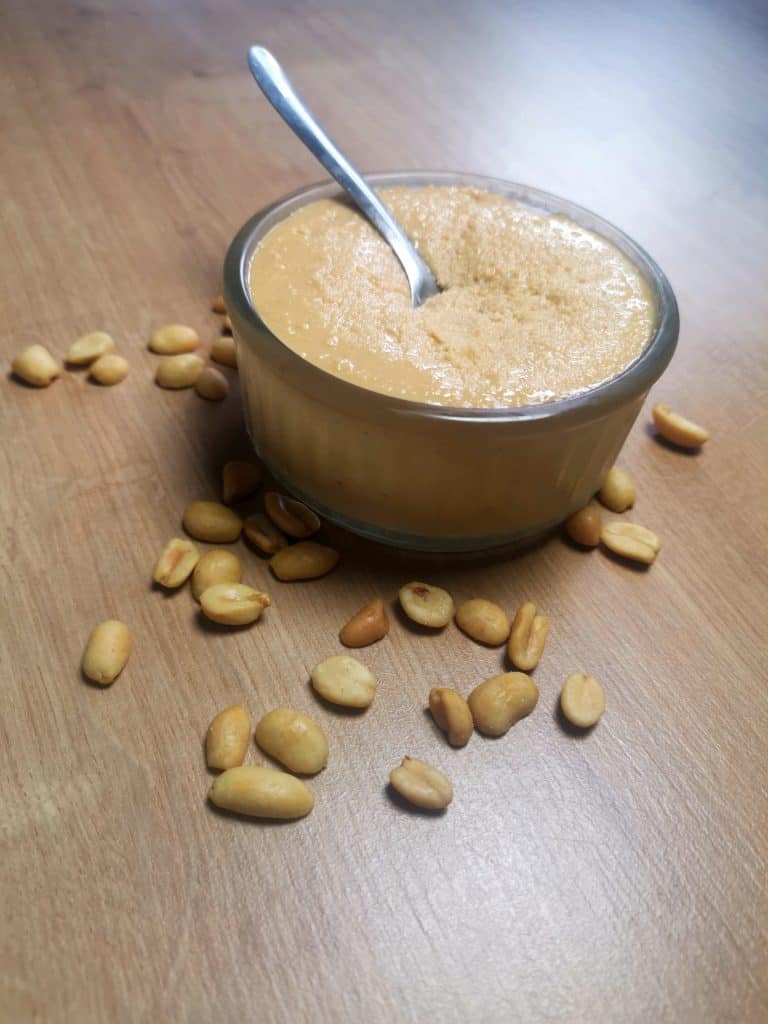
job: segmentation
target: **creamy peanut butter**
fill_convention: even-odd
[[[443,291],[417,309],[411,308],[408,284],[398,261],[382,238],[354,208],[338,200],[319,200],[300,209],[273,228],[255,252],[250,269],[250,288],[254,306],[273,333],[302,357],[333,374],[373,390],[416,401],[463,407],[508,407],[544,402],[581,392],[617,375],[641,353],[649,341],[654,319],[654,304],[642,277],[626,257],[609,242],[562,216],[544,216],[501,196],[471,187],[386,188],[381,194],[434,272]]]

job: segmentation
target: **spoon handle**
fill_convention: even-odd
[[[404,269],[411,287],[412,304],[417,307],[427,298],[437,293],[438,289],[434,276],[388,208],[329,137],[297,94],[279,63],[267,49],[253,45],[248,51],[248,63],[253,76],[266,97],[287,124],[346,192],[392,248]]]

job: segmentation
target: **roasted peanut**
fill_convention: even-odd
[[[272,555],[288,546],[288,540],[266,515],[261,513],[254,513],[245,519],[243,529],[246,536],[262,553]]]
[[[213,781],[208,796],[212,803],[223,809],[249,816],[276,819],[291,819],[303,817],[311,811],[314,805],[314,798],[310,789],[299,779],[285,772],[253,765],[244,765],[227,769]]]
[[[95,331],[82,336],[75,340],[70,346],[65,356],[65,362],[74,365],[88,365],[101,356],[113,351],[115,347],[113,339],[108,333],[101,331]]]
[[[124,668],[129,656],[132,644],[131,632],[125,624],[117,620],[106,620],[96,627],[91,634],[85,652],[82,665],[84,674],[92,681],[104,686],[111,684]]]
[[[61,368],[47,349],[39,344],[33,344],[24,350],[12,360],[12,370],[14,374],[29,384],[40,388],[49,386],[61,373]]]
[[[272,603],[268,595],[241,583],[219,583],[209,587],[200,594],[201,607],[206,617],[220,624],[236,626],[251,624],[259,619],[264,609]]]
[[[614,553],[628,559],[649,565],[653,563],[661,545],[660,541],[655,533],[637,524],[629,522],[609,522],[602,527],[600,539],[604,546]]]
[[[339,553],[332,548],[310,541],[303,541],[278,551],[270,560],[270,567],[277,578],[283,581],[307,580],[324,576],[335,567],[339,559]]]
[[[389,780],[393,788],[410,803],[420,808],[432,810],[441,810],[449,805],[453,796],[452,785],[444,774],[423,761],[406,756],[400,765],[390,772]]]
[[[232,324],[231,317],[227,314],[225,314],[222,323],[222,330],[226,332],[232,332]]]
[[[666,404],[655,404],[652,410],[653,422],[658,433],[669,442],[685,449],[695,449],[704,444],[709,438],[709,432],[704,428],[673,411]]]
[[[265,511],[274,524],[287,535],[296,538],[306,538],[317,532],[320,528],[320,520],[314,512],[302,503],[296,500],[275,492],[267,492],[264,497],[265,503]]]
[[[158,364],[155,375],[155,382],[160,386],[167,389],[182,389],[194,386],[204,367],[204,362],[198,355],[191,353],[166,356]]]
[[[475,727],[485,735],[497,737],[504,734],[518,721],[532,712],[538,700],[539,692],[534,682],[523,672],[509,672],[494,676],[478,685],[469,696],[468,701]]]
[[[103,386],[113,386],[123,381],[129,372],[129,364],[125,358],[116,353],[108,353],[94,360],[89,369],[89,377]]]
[[[242,528],[242,520],[233,510],[219,503],[211,501],[194,501],[186,508],[183,515],[183,525],[187,532],[196,539],[211,543],[227,543],[237,541]]]
[[[455,690],[443,687],[436,687],[431,689],[429,696],[429,709],[437,725],[446,735],[451,746],[458,747],[464,746],[471,737],[474,726],[472,714],[467,701]]]
[[[586,729],[595,725],[605,711],[605,696],[602,686],[596,678],[583,672],[574,672],[566,678],[561,694],[560,703],[563,714],[570,723],[577,727]]]
[[[367,646],[383,638],[389,632],[389,620],[382,601],[378,598],[369,602],[357,611],[347,623],[340,629],[339,638],[346,647],[358,648]]]
[[[173,538],[165,546],[156,563],[153,574],[153,578],[155,582],[166,588],[173,589],[180,587],[190,576],[198,563],[200,556],[197,548],[188,540],[180,538]]]
[[[532,602],[526,602],[517,611],[513,621],[508,644],[508,655],[513,665],[525,673],[535,668],[542,656],[549,628],[549,617],[537,613],[536,605]]]
[[[222,296],[216,296],[212,301],[211,306],[212,312],[222,315],[226,314],[226,307],[224,299]]]
[[[608,472],[598,493],[599,500],[608,508],[617,513],[622,513],[634,505],[636,498],[636,489],[629,475],[618,466],[613,466]]]
[[[178,324],[170,324],[159,328],[152,334],[149,345],[150,350],[158,354],[171,355],[193,352],[198,346],[200,342],[199,336],[193,328]]]
[[[599,509],[595,504],[590,504],[571,515],[565,522],[565,530],[569,537],[578,544],[589,547],[595,547],[599,543],[601,526],[601,514]]]
[[[227,378],[217,368],[210,366],[205,366],[196,379],[195,386],[196,393],[201,397],[210,401],[220,401],[226,398],[229,390],[229,384]]]
[[[326,766],[328,758],[328,743],[324,732],[318,723],[303,713],[287,708],[276,708],[265,715],[256,726],[255,739],[260,748],[291,771],[300,774],[315,774]]]
[[[240,583],[242,578],[242,566],[238,557],[228,550],[220,549],[213,549],[203,555],[195,567],[192,576],[192,593],[194,598],[199,601],[203,592],[213,585],[223,583]]]
[[[499,646],[507,640],[510,632],[510,622],[508,617],[501,607],[494,603],[485,599],[475,598],[464,602],[458,609],[455,616],[457,624],[462,631],[475,641],[490,646]]]
[[[219,770],[226,770],[243,764],[250,740],[251,719],[246,707],[238,704],[226,708],[217,714],[209,725],[206,736],[206,761],[209,768]]]
[[[234,337],[223,335],[214,340],[212,344],[210,353],[211,359],[220,364],[237,369],[237,360],[236,343]]]
[[[368,707],[374,699],[377,687],[377,681],[370,669],[352,656],[336,655],[325,659],[314,667],[311,672],[311,680],[314,690],[322,697],[331,703],[347,707],[362,708]]]
[[[402,609],[411,620],[423,626],[434,628],[442,628],[447,625],[453,615],[454,607],[452,596],[445,590],[436,586],[421,582],[411,582],[400,589],[399,598]]]
[[[224,464],[222,468],[222,501],[228,505],[238,502],[250,496],[257,490],[262,478],[262,468],[260,464],[246,461],[233,460]]]

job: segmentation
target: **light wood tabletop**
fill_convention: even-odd
[[[10,1021],[498,1022],[755,1022],[768,1020],[768,819],[766,345],[768,334],[768,25],[765,3],[524,3],[385,0],[221,0],[29,0],[6,4],[0,17],[2,346],[0,483],[3,695],[0,716],[0,1020]],[[156,388],[147,338],[169,320],[196,325],[208,346],[221,322],[210,310],[228,240],[258,207],[323,175],[259,94],[244,64],[250,42],[272,47],[329,130],[365,169],[464,169],[529,183],[568,197],[619,224],[656,258],[675,286],[683,320],[678,352],[629,437],[620,461],[637,483],[636,519],[659,533],[664,546],[650,571],[635,571],[597,551],[580,552],[556,536],[529,552],[488,565],[421,565],[342,543],[342,565],[324,580],[291,586],[273,580],[263,559],[240,541],[247,579],[270,592],[274,604],[256,627],[229,633],[202,624],[188,588],[167,597],[150,586],[152,564],[191,499],[218,497],[220,464],[248,451],[236,378],[223,404]],[[464,692],[504,667],[502,652],[476,646],[452,625],[436,636],[417,635],[394,612],[390,636],[361,655],[379,677],[379,695],[365,715],[339,714],[315,700],[307,680],[314,663],[341,650],[338,627],[373,595],[392,603],[401,584],[426,573],[458,600],[484,595],[510,610],[530,598],[551,616],[551,634],[535,679],[542,693],[536,711],[497,742],[475,735],[464,750],[451,750],[424,711],[429,687],[443,683]],[[239,819],[211,809],[201,740],[214,713],[243,701],[254,718],[281,704],[313,714],[329,736],[329,768],[310,781],[317,803],[307,819],[282,825]],[[70,370],[45,391],[23,386],[6,373],[16,352],[38,340],[60,357],[77,335],[107,329],[132,367],[124,384],[102,389]],[[386,791],[388,772],[406,753],[429,760],[453,779],[455,802],[439,817],[410,812]],[[110,689],[87,685],[79,668],[90,629],[109,616],[129,622],[136,640],[127,668]],[[607,713],[588,735],[566,731],[556,711],[563,678],[578,668],[596,674],[607,691]],[[700,455],[684,455],[655,441],[648,429],[651,402],[666,401],[712,431]],[[248,762],[270,763],[252,744]]]

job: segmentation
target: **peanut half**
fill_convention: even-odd
[[[123,623],[117,620],[106,620],[96,627],[91,634],[85,652],[82,665],[84,674],[91,680],[103,686],[111,684],[125,667],[132,647],[132,637],[129,628]]]
[[[238,460],[233,460],[224,464],[222,468],[222,501],[228,505],[233,504],[251,496],[259,487],[262,477],[262,466],[256,463]]]
[[[452,785],[444,774],[424,761],[406,756],[400,765],[390,772],[389,780],[393,788],[410,803],[419,808],[433,810],[442,810],[450,804],[453,797]]]
[[[706,429],[675,412],[666,404],[655,404],[652,410],[653,422],[658,433],[665,439],[673,444],[686,449],[695,449],[704,444],[709,438],[709,433]]]
[[[337,705],[356,708],[367,708],[374,699],[377,687],[376,678],[369,668],[352,656],[344,655],[334,655],[320,662],[311,670],[311,680],[314,690],[327,701]]]
[[[200,605],[207,618],[220,624],[235,626],[248,625],[258,620],[265,608],[270,606],[271,600],[268,595],[242,583],[218,583],[207,588],[200,594]]]
[[[364,647],[374,643],[383,638],[389,632],[389,620],[383,604],[382,600],[377,598],[369,602],[359,609],[341,629],[339,635],[341,641],[346,647],[357,648]]]
[[[242,705],[236,704],[224,709],[216,715],[210,724],[206,736],[206,761],[209,768],[219,770],[225,770],[242,765],[250,742],[251,718],[246,708]]]
[[[225,313],[222,323],[222,331],[231,333],[233,328],[231,317]]]
[[[41,388],[49,386],[62,372],[61,368],[54,358],[46,348],[39,344],[33,344],[24,350],[12,360],[12,372],[30,385]]]
[[[636,498],[636,489],[629,475],[618,466],[613,466],[608,472],[598,493],[599,500],[608,508],[617,513],[622,513],[635,504]]]
[[[288,546],[288,540],[266,515],[261,513],[254,513],[245,519],[243,528],[246,538],[258,548],[262,553],[270,555],[274,554]]]
[[[113,351],[115,347],[114,341],[108,333],[101,331],[95,331],[82,336],[75,340],[70,346],[65,355],[65,362],[74,365],[88,365],[101,356]]]
[[[129,372],[129,365],[127,359],[114,352],[99,356],[90,366],[88,376],[103,386],[113,386],[123,381]]]
[[[242,520],[233,510],[219,503],[210,501],[196,501],[188,505],[183,514],[183,525],[187,532],[196,539],[211,543],[229,543],[238,540],[242,527]]]
[[[214,340],[211,346],[210,357],[217,363],[236,369],[238,364],[237,360],[236,343],[234,337],[223,335]]]
[[[654,562],[661,545],[659,538],[655,533],[637,524],[629,522],[612,522],[604,525],[601,531],[601,541],[605,547],[615,554],[628,559],[650,565]]]
[[[447,625],[453,616],[454,608],[453,599],[447,591],[439,587],[425,583],[414,581],[403,586],[399,592],[400,604],[408,618],[420,625],[432,628],[442,628]]]
[[[265,715],[256,726],[255,739],[260,748],[291,771],[300,774],[315,774],[326,766],[328,758],[328,743],[324,732],[318,723],[303,713],[287,708],[276,708]]]
[[[220,401],[226,398],[229,390],[229,382],[222,372],[213,366],[205,366],[200,373],[195,382],[195,391],[201,397],[210,401]]]
[[[585,729],[594,726],[605,711],[605,696],[602,686],[596,678],[583,672],[574,672],[566,678],[561,694],[560,703],[562,711],[567,720],[576,727]]]
[[[549,620],[547,616],[537,613],[536,605],[532,602],[526,602],[517,610],[512,625],[508,646],[508,656],[514,666],[524,672],[529,672],[537,666],[542,656],[549,628]]]
[[[223,549],[213,549],[205,553],[200,559],[194,569],[192,576],[192,595],[198,602],[203,592],[210,587],[222,583],[239,583],[242,579],[242,566],[238,557],[230,551]]]
[[[194,353],[183,354],[166,356],[158,364],[155,375],[155,382],[161,387],[168,389],[182,389],[194,386],[204,367],[204,361]]]
[[[476,687],[467,699],[476,729],[486,735],[495,737],[503,735],[517,722],[531,713],[537,704],[539,693],[537,686],[528,676],[521,672],[509,672],[491,677]]]
[[[265,497],[265,511],[274,524],[284,533],[295,538],[306,538],[317,532],[320,528],[320,520],[314,512],[302,503],[296,500],[275,492],[266,492]]]
[[[213,804],[223,809],[248,816],[276,819],[291,819],[303,817],[311,811],[314,805],[314,798],[310,789],[299,779],[285,772],[258,766],[242,765],[225,771],[214,780],[208,795]]]
[[[307,580],[324,576],[335,567],[339,559],[339,554],[336,550],[311,541],[303,541],[278,551],[270,560],[270,567],[277,578],[283,581]]]
[[[156,563],[153,574],[153,578],[155,582],[166,588],[173,589],[180,587],[190,576],[198,563],[200,556],[197,548],[191,541],[181,538],[173,538],[165,546]]]
[[[429,699],[429,709],[436,724],[446,735],[450,745],[456,747],[463,747],[471,737],[474,726],[472,714],[467,701],[453,689],[442,687],[435,687],[430,690]]]
[[[192,352],[199,346],[200,340],[198,335],[194,328],[178,324],[169,324],[155,330],[150,339],[149,346],[150,350],[158,354],[167,355],[172,355]]]
[[[222,315],[226,315],[226,305],[223,296],[216,296],[211,303],[211,310],[215,313]]]
[[[464,602],[458,609],[455,616],[457,624],[462,631],[475,641],[490,646],[498,646],[506,642],[509,636],[511,625],[508,617],[502,608],[493,602],[478,597]]]
[[[599,508],[595,504],[590,504],[571,515],[565,522],[565,529],[568,536],[576,543],[588,547],[595,547],[599,544],[602,518]]]

